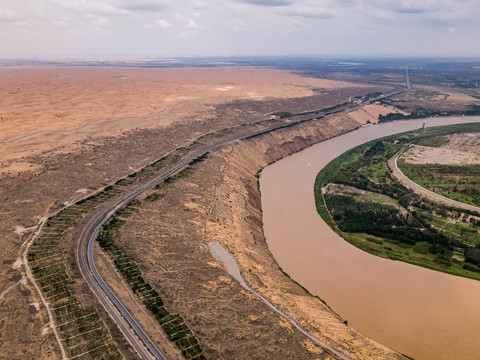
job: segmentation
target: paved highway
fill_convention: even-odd
[[[298,123],[321,118],[328,115],[346,110],[351,110],[361,106],[353,106],[349,104],[338,109],[311,118],[277,126],[262,130],[230,140],[220,142],[205,148],[180,162],[167,171],[160,174],[134,189],[104,204],[93,216],[85,227],[77,243],[76,254],[76,260],[79,266],[81,273],[89,287],[115,322],[129,342],[142,359],[154,359],[165,360],[164,356],[155,344],[112,291],[97,271],[93,257],[93,247],[96,237],[102,226],[131,201],[141,194],[180,170],[186,166],[195,159],[211,151],[231,143],[266,133]],[[380,97],[384,98],[394,95],[406,90],[402,90]],[[370,101],[381,99],[377,98]]]
[[[77,244],[76,254],[77,262],[81,272],[87,283],[102,305],[111,316],[127,339],[135,349],[142,359],[156,359],[165,360],[165,357],[108,286],[98,272],[95,265],[93,257],[93,247],[96,237],[102,226],[131,201],[138,196],[181,169],[187,165],[196,158],[214,149],[232,142],[236,140],[230,140],[211,146],[181,162],[169,170],[152,179],[131,192],[122,195],[106,203],[103,208],[98,211],[89,222],[84,229]]]
[[[404,174],[398,166],[397,161],[402,154],[409,148],[407,147],[399,152],[399,153],[388,161],[388,164],[394,175],[399,180],[406,186],[411,189],[418,194],[419,194],[436,202],[444,204],[448,206],[460,208],[480,213],[480,207],[475,206],[467,204],[451,199],[445,197],[431,191],[414,182]]]

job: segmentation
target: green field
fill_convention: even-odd
[[[420,89],[415,91],[415,96],[420,97],[432,97],[437,95],[441,95],[442,94],[436,91],[435,91]]]
[[[459,166],[432,164],[423,165],[406,163],[403,159],[399,159],[398,165],[404,174],[413,181],[425,188],[438,194],[464,203],[476,206],[480,206],[480,165]]]

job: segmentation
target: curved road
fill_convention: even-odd
[[[461,208],[472,211],[480,212],[480,207],[475,206],[467,204],[442,196],[423,187],[413,181],[409,178],[402,172],[398,166],[397,161],[402,154],[409,148],[407,147],[399,152],[393,157],[388,161],[389,166],[392,172],[397,179],[401,181],[404,185],[408,187],[414,191],[418,194],[422,195],[432,200],[449,206]]]
[[[197,158],[211,151],[231,143],[267,133],[281,128],[290,126],[295,123],[288,124],[262,130],[230,140],[224,141],[210,146],[194,154],[177,164],[169,170],[156,176],[152,179],[136,188],[108,202],[93,216],[84,229],[77,243],[76,254],[76,259],[82,275],[86,282],[101,304],[113,319],[129,342],[142,359],[154,359],[165,360],[164,356],[158,348],[112,291],[97,271],[93,257],[93,247],[96,237],[102,226],[131,201],[141,194],[180,170]],[[311,119],[318,119],[318,116]]]
[[[93,257],[93,247],[96,237],[102,226],[116,214],[121,209],[138,196],[181,169],[187,165],[193,160],[216,148],[233,142],[237,139],[219,143],[209,147],[191,156],[178,164],[171,169],[157,176],[134,190],[112,200],[105,204],[105,206],[96,213],[86,226],[83,231],[77,244],[76,257],[81,273],[88,285],[99,301],[116,323],[127,339],[141,357],[143,359],[154,359],[166,360],[161,352],[105,282],[98,272],[95,265]]]

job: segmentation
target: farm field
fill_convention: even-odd
[[[480,134],[476,133],[461,135],[452,135],[433,138],[428,147],[412,147],[405,152],[399,160],[399,166],[406,176],[423,187],[438,194],[471,205],[480,206]]]

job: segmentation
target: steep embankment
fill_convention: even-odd
[[[258,171],[269,163],[303,149],[315,143],[354,129],[360,125],[347,116],[337,115],[320,120],[304,123],[234,144],[210,153],[207,160],[196,166],[195,170],[169,184],[161,190],[161,197],[152,202],[144,201],[120,231],[120,242],[136,254],[136,258],[145,260],[139,264],[147,279],[161,294],[169,311],[181,313],[203,345],[207,356],[214,358],[308,358],[330,358],[323,351],[229,277],[221,265],[210,255],[208,243],[215,238],[227,247],[237,259],[250,286],[262,294],[273,303],[293,316],[316,337],[345,353],[360,359],[383,359],[402,358],[398,354],[364,337],[348,326],[322,302],[308,293],[282,273],[268,248],[263,235],[262,214],[256,175]]]

